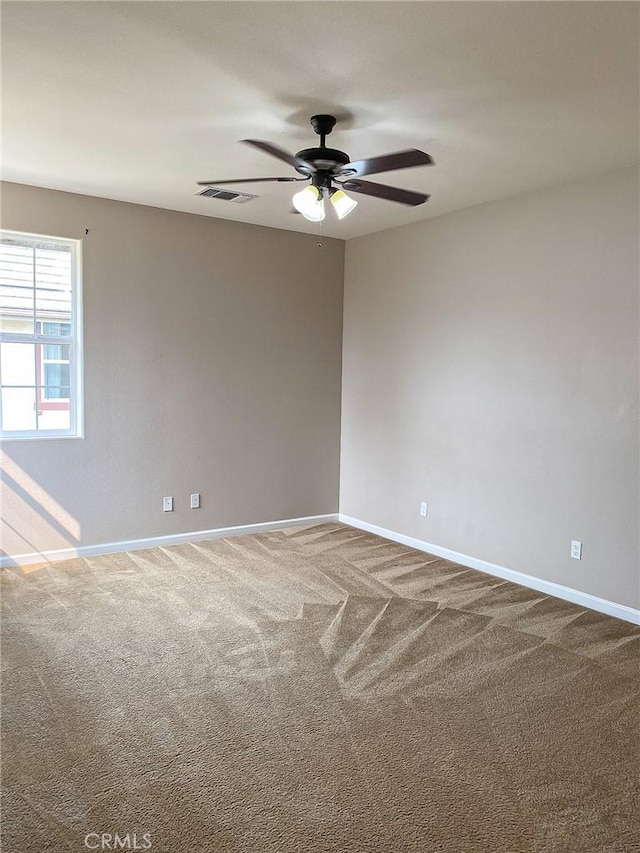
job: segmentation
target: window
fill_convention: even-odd
[[[0,430],[3,438],[38,438],[60,436],[78,436],[82,435],[81,376],[81,316],[80,241],[2,231],[0,235]]]

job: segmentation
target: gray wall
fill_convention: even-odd
[[[338,508],[342,306],[344,242],[325,238],[321,249],[313,236],[6,183],[2,187],[2,228],[76,238],[91,230],[84,242],[85,438],[4,442],[2,465],[8,481],[3,489],[3,548],[11,554],[123,540],[333,512]],[[161,513],[162,495],[175,495],[175,513]],[[202,509],[188,510],[189,493],[202,493]]]
[[[421,540],[637,608],[639,601],[638,262],[638,171],[624,170],[586,181],[486,205],[348,242],[346,250],[341,485],[341,512]],[[570,539],[583,541],[583,561],[569,559]],[[419,518],[420,500],[429,502],[429,517]]]

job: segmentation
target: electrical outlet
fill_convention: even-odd
[[[420,505],[420,515],[423,517],[427,517],[428,513],[428,503],[423,501]]]
[[[582,543],[576,540],[572,540],[571,543],[570,555],[572,559],[581,560],[582,550]]]
[[[200,493],[193,493],[190,497],[190,509],[200,508]]]
[[[163,512],[169,512],[173,511],[173,496],[164,496],[163,499]]]

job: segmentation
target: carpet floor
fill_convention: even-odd
[[[91,849],[149,849],[154,853],[388,853],[629,853],[640,850],[640,628],[336,523],[69,561],[29,572],[13,569],[3,571],[3,849],[9,853],[77,853]]]

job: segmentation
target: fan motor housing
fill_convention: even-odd
[[[325,147],[316,147],[302,150],[296,153],[295,157],[310,163],[316,170],[323,171],[334,171],[344,166],[350,162],[349,156],[344,152],[338,150]],[[304,169],[297,169],[300,173],[305,174]]]

